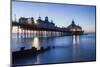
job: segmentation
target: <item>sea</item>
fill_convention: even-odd
[[[55,48],[49,50],[42,53],[40,53],[36,56],[33,55],[29,57],[17,59],[11,62],[14,64],[17,65],[28,65],[33,64],[31,65],[40,64],[49,64],[64,63],[80,62],[95,61],[96,61],[96,34],[94,33],[89,33],[86,35],[80,35],[66,36],[50,37],[37,37],[37,36],[26,38],[20,38],[20,35],[18,39],[15,33],[12,34],[11,43],[11,52],[13,52],[20,51],[21,47],[25,47],[25,50],[30,49],[34,46],[35,46],[38,50],[41,46],[45,48],[49,46],[55,46]]]

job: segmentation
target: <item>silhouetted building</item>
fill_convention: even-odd
[[[54,28],[55,27],[55,23],[54,25],[53,20],[51,20],[51,23],[46,15],[45,20],[42,20],[40,16],[39,17],[36,21],[37,22],[37,26],[45,28]]]
[[[48,22],[48,16],[46,16],[45,19],[46,22]]]
[[[67,29],[70,33],[71,34],[83,34],[84,30],[83,32],[82,27],[80,27],[80,26],[75,24],[74,20],[72,20],[72,22],[67,28]]]
[[[59,31],[63,31],[67,33],[72,35],[75,34],[83,34],[84,30],[83,32],[82,27],[80,27],[80,26],[75,24],[74,20],[72,20],[72,22],[67,28],[65,27],[61,27],[63,28],[59,27],[58,27],[54,24],[53,20],[49,21],[49,19],[47,15],[43,21],[40,16],[39,16],[37,20],[35,22],[33,17],[29,18],[22,17],[19,19],[19,23],[28,24],[32,24],[39,28],[46,29],[50,29]]]
[[[22,17],[20,18],[19,19],[20,24],[21,23],[28,24],[34,24],[34,18],[33,17],[29,18]]]

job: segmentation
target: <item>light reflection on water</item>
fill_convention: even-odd
[[[37,48],[37,50],[40,50],[40,46],[41,48],[40,44],[39,39],[38,37],[34,37],[32,44],[32,48],[33,47]]]
[[[88,34],[90,35],[75,36],[71,36],[55,37],[49,37],[41,38],[37,37],[25,39],[14,40],[13,38],[12,43],[12,51],[16,50],[14,51],[21,49],[19,48],[23,46],[27,49],[31,49],[29,48],[36,47],[38,51],[42,45],[43,47],[52,46],[56,46],[56,48],[50,50],[45,52],[42,54],[40,54],[35,57],[32,56],[27,58],[27,59],[24,58],[23,60],[23,58],[19,60],[18,59],[14,61],[16,62],[13,63],[18,64],[22,64],[20,65],[25,64],[23,65],[28,64],[37,64],[52,63],[68,62],[81,61],[91,61],[96,59],[96,53],[95,48],[96,48],[95,44],[96,46],[95,41],[95,34]]]
[[[40,64],[40,59],[39,55],[37,55],[36,60],[34,63],[35,64]]]
[[[77,35],[78,36],[74,35],[73,34],[72,40],[73,38],[73,45],[79,44],[79,36]]]
[[[80,46],[78,46],[80,41],[79,40],[79,36],[76,36],[74,34],[72,40],[73,38],[73,48],[72,52],[73,56],[72,54],[73,58],[73,62],[74,61],[76,60],[79,53],[80,52],[79,47]]]

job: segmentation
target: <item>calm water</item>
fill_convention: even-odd
[[[78,36],[70,36],[54,37],[37,37],[25,39],[18,39],[18,40],[13,36],[15,36],[13,33],[12,43],[11,48],[13,52],[15,51],[19,51],[21,47],[23,47],[24,45],[25,49],[29,49],[33,47],[32,46],[38,47],[36,48],[39,49],[41,45],[42,46],[45,47],[49,46],[53,46],[53,45],[57,47],[55,48],[54,48],[43,53],[41,53],[35,57],[33,56],[28,57],[20,59],[16,59],[13,63],[19,65],[35,64],[53,63],[69,62],[82,61],[94,61],[96,58],[96,49],[95,34],[91,34]]]

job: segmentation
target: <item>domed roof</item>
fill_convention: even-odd
[[[77,25],[77,28],[83,29],[81,27]]]
[[[46,16],[45,19],[45,21],[48,21],[48,16]]]
[[[71,29],[75,28],[76,29],[77,28],[82,29],[80,26],[75,24],[74,20],[72,20],[72,24],[70,24],[67,28],[67,29]]]

